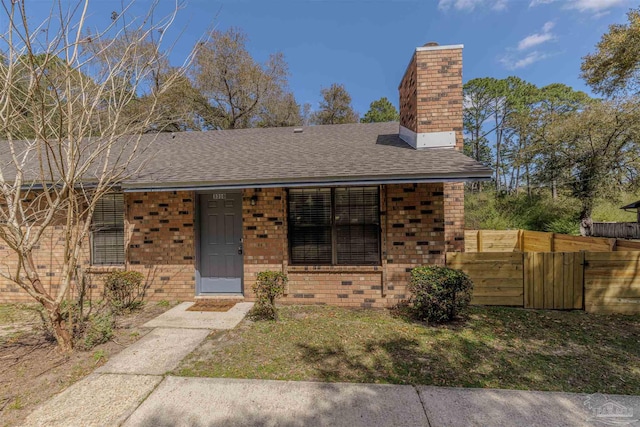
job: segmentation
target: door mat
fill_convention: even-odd
[[[238,300],[197,300],[192,306],[187,309],[187,311],[214,312],[226,312],[232,308],[235,304],[239,302]]]

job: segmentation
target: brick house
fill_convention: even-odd
[[[121,184],[121,191],[102,199],[93,221],[97,225],[86,247],[84,266],[92,278],[93,287],[99,292],[100,274],[117,268],[143,271],[150,283],[150,300],[192,300],[197,297],[236,295],[251,299],[256,273],[267,269],[287,272],[290,281],[284,301],[294,303],[324,303],[348,306],[380,307],[392,305],[405,297],[410,268],[427,264],[443,264],[446,251],[463,251],[464,181],[489,179],[492,171],[462,154],[462,46],[425,45],[416,49],[399,86],[400,123],[382,123],[178,133],[154,135],[153,154],[139,174]],[[57,240],[53,229],[39,250],[45,285],[55,288],[60,263],[56,253]],[[0,302],[31,300],[13,284],[0,282]],[[11,263],[11,257],[4,257],[5,264]]]

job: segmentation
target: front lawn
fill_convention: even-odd
[[[395,317],[386,311],[346,309],[328,306],[285,306],[280,309],[280,322],[253,322],[245,320],[234,330],[212,337],[181,363],[175,374],[185,376],[192,376],[381,383],[566,391],[592,393],[640,394],[640,316],[609,316],[589,315],[582,312],[538,311],[503,308],[473,307],[465,320],[448,326],[427,326]]]

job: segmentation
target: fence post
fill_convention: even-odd
[[[555,252],[555,233],[550,233],[549,236],[549,251],[551,252]]]
[[[524,230],[520,229],[518,231],[518,238],[517,242],[518,246],[518,250],[521,252],[524,252]]]
[[[477,252],[482,252],[482,230],[478,230],[477,239]]]

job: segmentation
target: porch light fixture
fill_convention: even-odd
[[[257,195],[255,194],[251,196],[250,200],[250,204],[251,206],[255,206],[258,199]]]

